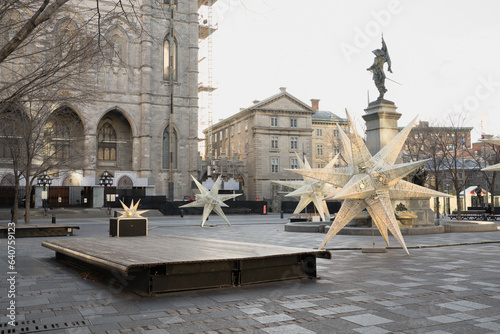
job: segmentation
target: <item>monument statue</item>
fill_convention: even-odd
[[[387,91],[385,87],[385,78],[386,78],[383,67],[386,62],[388,65],[388,71],[392,73],[391,65],[391,61],[389,55],[385,41],[382,36],[382,48],[371,51],[376,55],[373,65],[366,70],[373,72],[373,79],[377,88],[379,92],[379,100],[383,99],[384,95]]]

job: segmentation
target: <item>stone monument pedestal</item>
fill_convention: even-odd
[[[385,99],[380,99],[369,103],[368,107],[365,110],[366,114],[362,116],[366,123],[366,144],[371,154],[374,155],[392,139],[399,131],[397,122],[402,115],[396,111],[397,108],[393,102]]]
[[[401,203],[406,207],[408,211],[417,216],[413,221],[413,226],[410,225],[408,220],[404,221],[404,218],[401,223],[407,222],[407,226],[402,227],[419,227],[432,226],[436,225],[434,217],[434,212],[430,206],[430,198],[411,198],[407,199],[392,199],[393,207]]]
[[[365,110],[366,114],[362,116],[366,123],[366,144],[371,154],[374,155],[382,148],[393,138],[398,134],[399,130],[397,122],[402,115],[396,111],[397,107],[394,102],[383,99],[378,99],[371,102]],[[414,227],[431,226],[435,225],[434,214],[430,207],[430,199],[420,198],[416,199],[393,199],[393,208],[399,203],[403,203],[410,212],[419,217],[411,219],[402,219],[408,226],[404,227]]]

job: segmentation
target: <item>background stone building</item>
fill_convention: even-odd
[[[343,159],[342,154],[343,150],[338,128],[339,125],[344,132],[348,133],[348,128],[347,119],[340,117],[329,111],[323,111],[319,110],[319,100],[315,99],[311,100],[313,108],[318,111],[312,115],[312,126],[313,130],[312,135],[312,157],[310,164],[312,168],[322,168],[332,160],[336,155],[340,153],[339,159],[337,165],[342,166],[346,165],[346,161]]]
[[[245,167],[239,169],[240,173],[238,179],[243,185],[244,195],[247,200],[271,200],[280,192],[280,187],[271,181],[302,180],[301,176],[285,169],[298,169],[298,159],[307,158],[312,167],[329,162],[333,154],[332,148],[340,146],[339,142],[340,138],[334,136],[337,122],[345,126],[347,121],[328,111],[317,112],[318,100],[312,100],[312,106],[303,102],[287,92],[283,86],[279,93],[260,101],[254,101],[253,105],[213,125],[211,129],[204,129],[205,138],[208,142],[210,130],[212,134],[212,143],[206,146],[206,161],[212,161],[215,165],[220,161],[245,161]],[[318,154],[318,145],[322,145],[323,151]],[[204,173],[203,178],[207,177],[209,173]]]
[[[149,0],[139,2],[135,8],[136,16],[130,15],[128,21],[114,15],[107,15],[107,6],[101,6],[102,19],[100,26],[103,36],[111,45],[109,60],[86,74],[97,94],[89,101],[82,103],[77,102],[54,106],[54,122],[58,122],[58,111],[62,110],[78,120],[80,126],[76,130],[83,148],[71,154],[80,154],[85,159],[83,168],[75,170],[50,170],[49,174],[53,179],[51,192],[59,187],[65,204],[81,204],[85,197],[89,205],[102,206],[102,189],[99,185],[99,178],[105,170],[110,172],[114,180],[112,187],[117,187],[116,191],[133,189],[138,195],[168,195],[170,147],[168,134],[173,130],[173,166],[174,198],[178,199],[190,193],[191,185],[190,174],[196,175],[198,168],[198,105],[198,36],[199,32],[198,11],[201,4],[196,0],[175,0],[173,48],[169,51],[170,9],[160,1]],[[90,20],[84,15],[93,15],[92,11],[82,11],[79,6],[70,2],[58,15],[53,33],[55,38],[63,31],[70,31],[75,27],[85,26]],[[169,129],[170,119],[170,88],[168,59],[170,51],[174,53],[173,80],[174,98],[173,129]],[[0,158],[0,178],[10,179],[9,157],[4,153]],[[9,67],[3,66],[0,70],[0,81],[8,80]],[[140,17],[145,33],[139,34],[137,28],[139,22],[133,20]],[[88,31],[96,31],[96,26],[87,26]],[[77,148],[68,146],[69,151]],[[11,15],[24,15],[17,12]]]

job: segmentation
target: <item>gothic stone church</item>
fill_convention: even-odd
[[[173,46],[169,51],[169,8],[160,1],[142,0],[137,2],[135,10],[150,34],[143,33],[139,36],[130,24],[137,24],[112,15],[106,17],[100,24],[106,39],[111,42],[119,62],[110,61],[89,75],[93,77],[94,88],[101,93],[89,103],[61,105],[54,108],[55,122],[58,114],[71,114],[78,119],[79,127],[76,131],[82,134],[86,162],[84,169],[51,171],[52,183],[49,194],[51,202],[72,205],[86,202],[87,206],[102,207],[103,191],[98,179],[108,170],[113,179],[111,192],[118,193],[133,189],[144,195],[168,195],[170,156],[170,131],[173,131],[173,164],[174,200],[190,193],[190,175],[197,175],[198,143],[198,4],[196,0],[176,1]],[[70,3],[59,14],[58,22],[54,27],[54,35],[60,30],[68,31],[86,24],[88,14]],[[0,180],[2,186],[11,186],[13,176],[8,164],[9,160],[5,150],[1,150],[0,165]],[[169,125],[170,109],[169,52],[174,52],[173,80],[174,84],[174,110],[171,130]],[[36,202],[40,206],[40,189],[37,189]],[[10,16],[14,19],[23,12],[13,12]]]

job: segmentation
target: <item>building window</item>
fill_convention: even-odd
[[[279,159],[277,158],[271,158],[271,173],[279,173]]]
[[[290,161],[290,169],[298,169],[298,159],[296,158],[291,158]]]
[[[245,151],[248,151],[249,146],[248,139],[247,137],[245,140]]]
[[[333,132],[333,136],[335,137],[339,137],[339,133],[338,129],[334,129]]]
[[[170,35],[167,35],[164,41],[163,48],[163,80],[168,81],[170,80],[170,60],[169,43]],[[173,81],[177,81],[177,42],[174,36],[172,40],[172,47],[173,51],[172,54],[173,58],[173,62],[172,71]]]
[[[223,138],[223,132],[221,129],[220,134],[220,139],[222,142]]]
[[[70,137],[71,135],[69,126],[60,120],[56,120],[47,128],[44,134],[45,138],[49,141],[48,148],[48,156],[53,158],[60,159],[68,159],[70,156]],[[114,159],[109,159],[109,154],[107,160],[116,160]],[[109,153],[109,151],[104,150],[105,153]]]
[[[98,160],[116,161],[117,139],[116,132],[112,125],[108,122],[105,122],[98,131]]]
[[[295,128],[297,128],[297,118],[290,118],[290,127]]]
[[[336,155],[340,153],[340,148],[336,146],[334,146],[333,149],[333,154]]]
[[[318,144],[317,147],[317,154],[318,156],[322,156],[323,154],[323,146],[322,144]]]
[[[234,136],[234,125],[232,125],[231,128],[231,136]]]
[[[276,136],[272,136],[271,139],[271,149],[278,149],[278,137]]]
[[[164,8],[169,9],[170,9],[170,0],[163,0],[163,4]],[[178,2],[178,0],[173,0],[173,9],[176,10],[177,10]]]
[[[318,163],[317,166],[317,168],[324,168],[325,167],[324,163]]]
[[[163,133],[163,168],[170,168],[170,128],[171,127],[167,126]],[[178,143],[177,134],[175,130],[175,128],[172,135],[173,151],[172,149],[173,155],[173,168],[177,168],[177,149]]]
[[[320,128],[316,129],[316,135],[317,137],[321,137],[323,136],[323,132],[322,129],[318,129]]]
[[[227,127],[225,130],[225,137],[228,138],[229,137],[228,134],[229,129]]]
[[[248,120],[245,120],[245,131],[249,130],[248,129]]]
[[[238,134],[241,133],[241,122],[238,122],[237,125]]]
[[[218,140],[218,135],[216,132],[214,135],[214,142],[217,142]]]
[[[298,137],[291,137],[290,145],[290,149],[294,150],[298,149]]]
[[[270,120],[270,126],[273,127],[277,127],[278,125],[278,118],[276,117],[271,117]]]
[[[118,34],[114,34],[109,38],[110,46],[109,50],[110,54],[110,59],[118,63],[123,62],[125,61],[125,57],[123,43],[122,39]]]
[[[73,31],[76,31],[75,27],[73,22],[68,20],[65,24],[66,25],[61,27],[58,36],[57,45],[60,58],[62,59],[68,56],[68,52],[71,50],[73,41],[76,36],[73,36]]]

